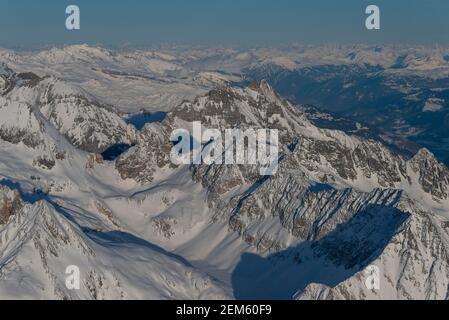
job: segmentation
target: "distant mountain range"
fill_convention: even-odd
[[[432,151],[442,161],[448,164],[449,155],[448,108],[449,48],[441,47],[434,48],[398,46],[305,46],[295,45],[277,48],[260,48],[246,49],[173,46],[154,49],[132,49],[112,50],[84,45],[78,45],[28,52],[18,52],[6,49],[0,50],[0,60],[19,72],[32,71],[40,76],[52,75],[83,88],[104,102],[115,106],[123,112],[166,111],[176,106],[185,99],[191,99],[208,91],[218,85],[248,86],[253,80],[266,80],[282,95],[296,104],[313,104],[322,110],[354,120],[398,138],[409,140]]]

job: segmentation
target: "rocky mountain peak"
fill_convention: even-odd
[[[421,148],[421,150],[420,148],[414,157],[413,157],[412,161],[417,162],[421,161],[438,162],[438,161],[433,153],[431,152],[426,148]]]
[[[262,95],[267,99],[271,99],[269,100],[274,101],[283,100],[280,96],[270,84],[266,80],[262,80],[260,81],[254,81],[250,84],[248,88],[252,90],[257,92]]]

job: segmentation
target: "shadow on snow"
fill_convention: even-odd
[[[359,272],[363,270],[379,257],[391,239],[398,231],[402,224],[409,218],[410,214],[391,207],[379,205],[373,205],[358,213],[347,222],[339,225],[332,231],[320,239],[312,241],[306,241],[295,247],[264,257],[255,254],[247,253],[243,254],[232,275],[232,285],[236,299],[252,300],[257,299],[292,299],[296,293],[303,291],[309,284],[316,283],[334,287]]]

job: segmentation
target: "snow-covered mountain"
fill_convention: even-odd
[[[447,231],[449,170],[423,148],[412,159],[396,154],[387,148],[378,140],[363,138],[356,134],[349,135],[341,131],[316,128],[307,118],[303,108],[293,106],[279,97],[266,83],[245,89],[219,88],[191,102],[186,102],[168,114],[163,124],[148,124],[141,133],[149,140],[119,157],[118,163],[124,163],[133,168],[141,168],[141,162],[146,164],[145,177],[154,177],[154,173],[163,170],[174,170],[165,162],[163,148],[157,149],[156,155],[152,146],[159,144],[168,128],[178,127],[194,119],[221,130],[231,127],[267,127],[280,129],[283,149],[278,173],[272,177],[260,177],[254,168],[242,166],[201,165],[190,168],[193,184],[183,170],[181,186],[173,181],[173,175],[167,180],[153,181],[155,188],[135,195],[139,200],[138,210],[158,217],[150,219],[139,218],[136,231],[155,239],[142,225],[152,226],[156,232],[166,238],[166,245],[212,270],[232,269],[231,283],[236,298],[277,298],[304,297],[318,283],[331,286],[361,278],[360,287],[365,285],[359,274],[367,265],[376,264],[390,268],[382,281],[398,279],[372,295],[362,290],[351,292],[350,298],[445,298],[447,293]],[[184,203],[193,196],[185,195],[186,185],[204,194],[204,205],[185,210],[179,216],[179,198]],[[396,261],[397,256],[388,252],[402,232],[418,243],[402,240],[395,248],[396,252],[403,252],[404,257],[400,262]],[[190,210],[213,222],[212,226],[189,215]],[[431,277],[442,277],[439,282],[428,282],[429,272],[435,272]],[[127,177],[142,183],[148,182],[131,173]],[[163,205],[162,209],[153,209],[155,199]],[[152,155],[150,158],[135,157],[135,153]],[[243,253],[242,245],[257,253]],[[226,228],[227,232],[216,232],[217,228]],[[114,200],[112,207],[124,202]],[[435,271],[428,269],[433,265],[439,265]],[[173,194],[180,186],[183,192]],[[319,298],[322,294],[311,297]]]
[[[1,199],[0,222],[1,277],[0,296],[4,299],[180,299],[226,298],[227,296],[211,279],[194,270],[182,259],[166,252],[162,249],[122,231],[99,232],[80,225],[71,218],[70,210],[61,206],[49,199],[43,199],[35,202],[27,196],[2,186],[0,190]],[[65,285],[67,264],[75,265],[80,268],[83,281],[80,290],[69,290]]]
[[[358,124],[350,130],[341,130],[337,121],[329,117],[317,126],[317,113],[308,106],[296,106],[279,96],[268,83],[262,81],[246,87],[233,87],[221,77],[204,74],[202,79],[212,79],[220,85],[169,108],[163,120],[147,123],[141,130],[128,124],[123,109],[104,102],[73,82],[33,73],[16,73],[5,65],[0,68],[0,298],[129,299],[133,298],[168,299],[264,298],[303,299],[339,298],[362,299],[444,299],[448,298],[449,208],[449,170],[425,148],[413,154],[401,151],[382,135]],[[267,128],[279,130],[280,157],[278,171],[272,176],[261,176],[257,165],[175,165],[170,160],[172,130],[183,128],[190,130],[191,121],[201,121],[204,126],[222,131],[229,128]],[[68,62],[78,59],[113,61],[118,58],[108,51],[67,48],[44,57]],[[364,271],[370,264],[381,268],[380,290],[366,289]],[[77,265],[81,271],[81,289],[73,291],[65,287],[66,267]],[[106,159],[101,155],[106,149],[126,145],[116,159]],[[163,55],[156,58],[178,63],[173,56]],[[222,57],[239,55],[229,50]],[[10,61],[23,59],[9,55]],[[244,55],[239,60],[251,59]]]
[[[216,282],[204,273],[195,269],[184,259],[138,237],[120,228],[93,194],[94,188],[101,189],[103,176],[90,177],[90,170],[96,162],[103,162],[102,157],[95,153],[90,155],[86,151],[99,152],[106,147],[116,144],[116,139],[127,139],[127,131],[133,132],[116,112],[97,103],[83,93],[54,78],[41,79],[34,75],[13,74],[8,68],[8,72],[1,75],[10,82],[10,89],[1,96],[1,119],[0,232],[0,296],[4,299],[166,299],[184,299],[225,298],[230,296]],[[80,290],[69,290],[66,286],[66,267],[74,264],[81,269],[82,282]],[[96,207],[95,212],[88,211],[90,205]],[[106,180],[114,179],[110,171]],[[86,209],[81,208],[88,202]]]

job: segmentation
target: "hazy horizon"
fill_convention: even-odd
[[[449,2],[440,0],[431,0],[424,2],[419,0],[397,1],[379,0],[375,1],[357,0],[350,0],[340,3],[330,0],[276,1],[262,0],[222,1],[198,0],[189,2],[178,0],[157,0],[149,1],[131,0],[124,2],[99,0],[94,2],[85,0],[71,1],[62,1],[0,0],[0,47],[27,48],[85,43],[90,45],[101,44],[105,46],[145,46],[169,44],[191,45],[256,46],[269,46],[293,43],[301,43],[313,45],[334,44],[397,44],[421,45],[448,44],[449,21],[444,14],[449,11]],[[79,5],[81,13],[81,30],[69,31],[65,29],[65,8],[71,4]],[[371,4],[379,5],[381,12],[381,30],[369,31],[365,28],[365,8]]]
[[[259,45],[255,44],[246,46],[230,44],[199,44],[177,43],[170,43],[150,44],[146,45],[140,44],[121,44],[87,43],[79,42],[81,43],[59,44],[46,44],[30,46],[4,46],[0,44],[0,49],[11,50],[17,52],[29,52],[50,50],[55,48],[60,49],[75,46],[87,46],[91,48],[100,48],[113,51],[128,50],[173,50],[185,48],[193,49],[216,49],[244,51],[248,51],[261,49],[284,50],[291,50],[296,47],[300,49],[311,48],[332,48],[346,50],[354,48],[366,50],[381,47],[400,50],[414,49],[433,50],[449,50],[449,44],[436,43],[422,44],[394,43],[358,43],[336,44],[329,43],[325,44],[293,43]]]

